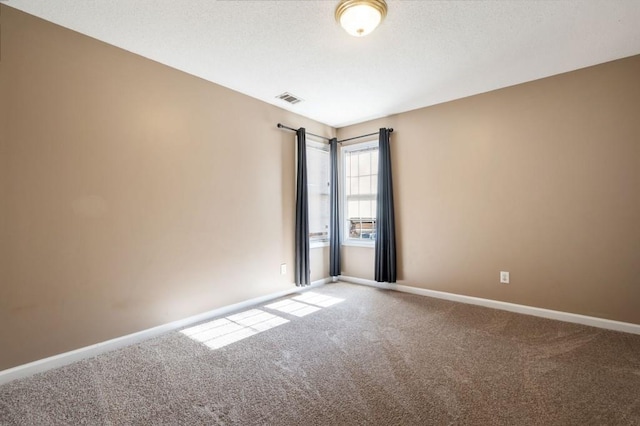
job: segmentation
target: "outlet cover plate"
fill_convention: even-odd
[[[500,283],[508,284],[510,281],[509,272],[504,271],[500,271]]]

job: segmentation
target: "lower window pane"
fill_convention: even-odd
[[[363,240],[375,240],[376,236],[376,223],[375,219],[369,217],[367,218],[352,218],[348,220],[349,238]]]

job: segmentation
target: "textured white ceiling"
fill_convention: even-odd
[[[9,0],[5,4],[151,59],[335,127],[339,127],[472,95],[640,53],[640,0],[421,1],[387,0],[389,7],[387,18],[375,32],[365,38],[354,38],[345,33],[334,20],[334,10],[339,0],[268,1],[160,0]],[[274,97],[287,90],[305,100],[292,106]]]

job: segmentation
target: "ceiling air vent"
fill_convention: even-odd
[[[291,104],[296,104],[303,101],[304,100],[300,98],[287,92],[285,92],[275,97],[277,98],[285,101]]]

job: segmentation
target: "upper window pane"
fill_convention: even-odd
[[[376,150],[371,152],[371,173],[375,175],[377,175],[378,171],[378,150],[376,149]]]
[[[359,175],[358,162],[358,156],[357,154],[353,154],[349,156],[349,161],[351,166],[350,171],[350,176],[357,176]]]
[[[359,162],[358,160],[359,168],[358,173],[360,176],[369,175],[371,174],[371,151],[366,151],[358,154]]]
[[[359,188],[359,178],[357,175],[349,178],[351,191],[350,189],[350,195],[357,195],[360,193]]]
[[[361,194],[368,194],[372,193],[371,186],[371,178],[370,174],[365,176],[361,176],[357,178],[358,180],[358,185],[360,193]],[[351,178],[354,179],[356,178]]]

